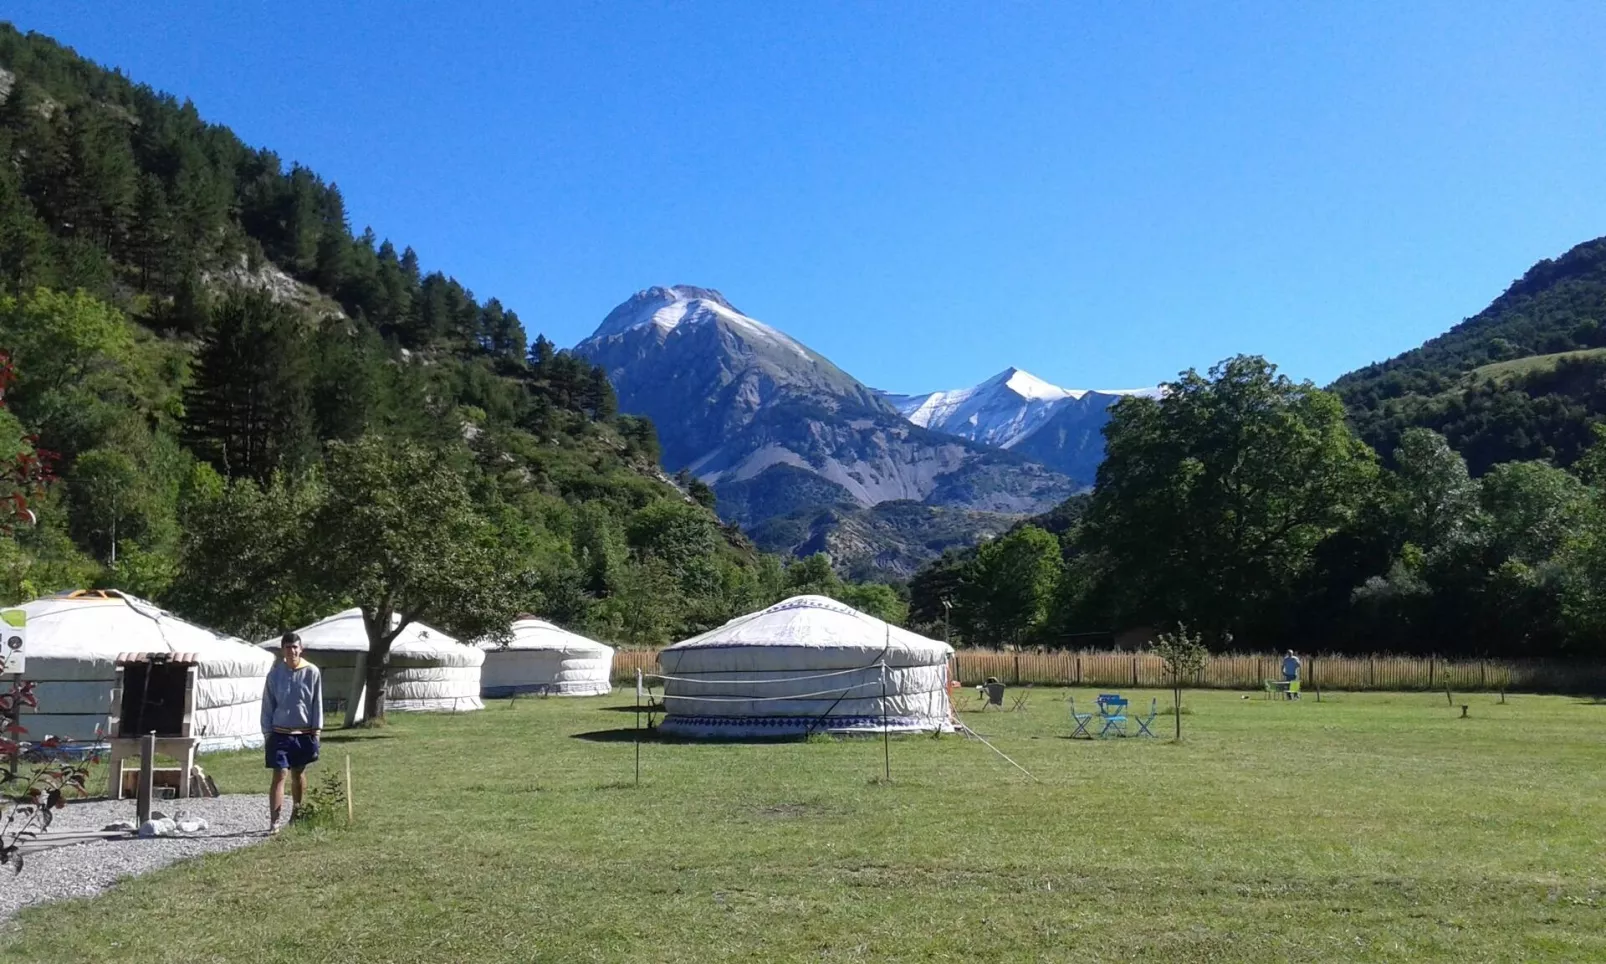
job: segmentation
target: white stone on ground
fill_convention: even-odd
[[[26,853],[22,873],[14,876],[10,867],[0,869],[0,922],[13,917],[23,906],[55,900],[95,896],[125,877],[149,873],[176,861],[208,853],[227,851],[267,840],[267,800],[263,794],[233,794],[220,797],[165,801],[166,812],[180,823],[203,821],[207,828],[200,832],[144,839],[130,838],[88,842]],[[97,831],[117,821],[133,821],[136,806],[133,800],[73,802],[55,814],[51,833]]]

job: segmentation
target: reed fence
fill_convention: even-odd
[[[1512,659],[1452,659],[1440,657],[1379,654],[1362,656],[1322,655],[1303,657],[1302,686],[1345,691],[1420,691],[1450,689],[1461,692],[1494,691],[1606,694],[1606,660]],[[951,663],[955,678],[969,686],[993,676],[1008,684],[1160,688],[1170,684],[1160,657],[1150,653],[1095,651],[1017,652],[966,648],[957,651]],[[1276,654],[1223,654],[1210,656],[1201,672],[1187,684],[1192,688],[1259,689],[1267,679],[1281,679],[1281,656]],[[619,650],[614,658],[614,676],[617,683],[633,682],[637,668],[648,674],[657,672],[657,650]]]

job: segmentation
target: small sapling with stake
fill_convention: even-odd
[[[1199,673],[1204,666],[1208,653],[1198,633],[1190,634],[1185,625],[1179,623],[1176,633],[1161,633],[1153,642],[1154,652],[1164,661],[1165,669],[1173,690],[1176,741],[1181,739],[1182,689],[1184,680]]]

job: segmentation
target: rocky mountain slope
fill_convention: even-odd
[[[723,517],[752,529],[771,519],[840,506],[863,508],[897,500],[984,513],[1029,513],[1049,507],[1079,488],[1075,481],[1018,455],[910,422],[894,405],[797,340],[740,312],[716,291],[689,286],[647,288],[616,307],[573,352],[605,368],[624,412],[649,416],[656,423],[667,469],[686,469],[715,488]]]

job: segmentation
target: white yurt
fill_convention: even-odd
[[[951,646],[888,624],[825,596],[797,596],[666,648],[659,655],[666,715],[659,729],[668,735],[739,738],[796,736],[814,732],[879,732],[884,723],[893,732],[927,732],[952,729],[947,684]]]
[[[605,695],[611,692],[613,648],[530,615],[522,615],[511,624],[511,637],[506,643],[486,642],[479,644],[485,655],[481,684],[484,697],[506,697],[520,692],[567,696]]]
[[[393,641],[385,698],[386,711],[427,711],[460,712],[483,709],[480,694],[484,653],[424,624],[414,621]],[[321,670],[326,706],[348,697],[358,656],[367,652],[369,644],[360,608],[350,608],[295,631],[303,642],[305,658]],[[278,649],[279,638],[263,642],[263,646]]]
[[[242,641],[201,628],[136,597],[113,590],[70,592],[34,600],[19,607],[27,613],[24,679],[37,681],[38,710],[24,708],[21,722],[34,740],[50,735],[69,740],[89,740],[108,724],[117,656],[126,653],[192,653],[197,659],[195,710],[191,720],[192,734],[200,738],[198,752],[261,746],[260,711],[265,678],[274,657]]]

